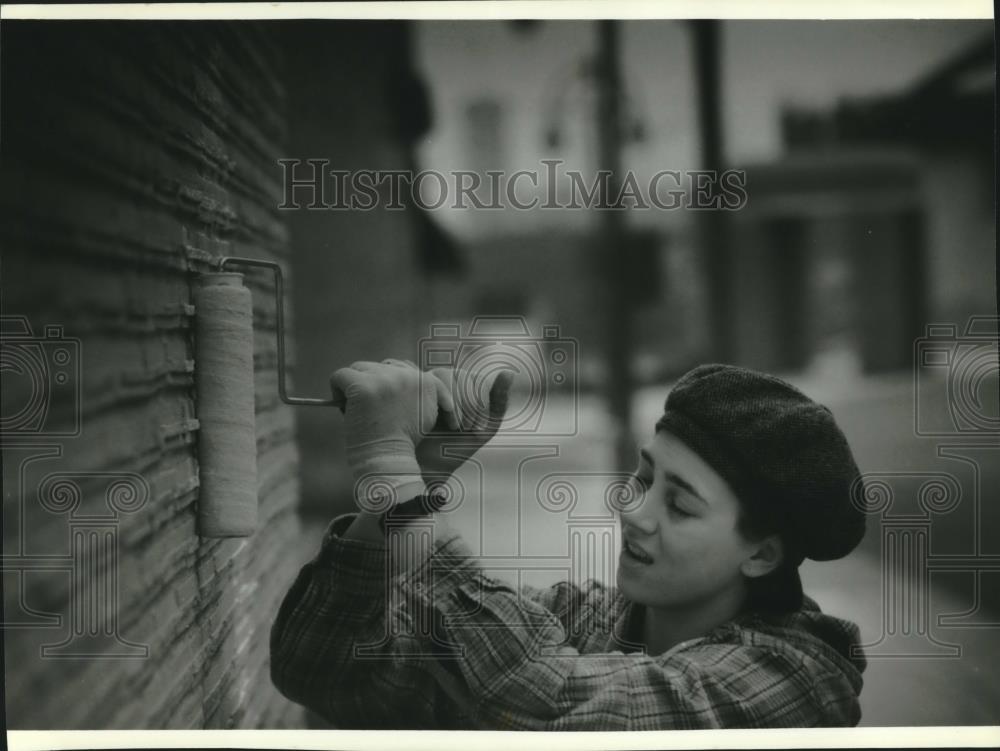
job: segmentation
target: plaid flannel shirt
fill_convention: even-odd
[[[583,586],[561,583],[547,589],[513,587],[489,578],[456,535],[434,541],[431,554],[406,574],[387,574],[386,546],[339,537],[353,518],[349,514],[331,522],[318,555],[303,567],[280,607],[271,632],[271,677],[283,695],[312,709],[338,728],[589,730],[646,730],[750,727],[856,726],[864,655],[848,656],[859,638],[856,625],[822,614],[811,599],[800,612],[779,618],[742,615],[699,638],[682,642],[659,656],[649,656],[628,639],[635,609],[613,588],[590,582]]]

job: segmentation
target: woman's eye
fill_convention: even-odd
[[[670,511],[679,515],[687,517],[693,516],[693,515],[677,503],[679,494],[676,488],[670,487],[666,493],[666,501]]]

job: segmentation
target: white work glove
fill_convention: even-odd
[[[449,427],[457,427],[454,415],[454,403],[449,389],[433,374],[420,371],[413,363],[389,359],[379,363],[359,361],[332,373],[331,385],[335,402],[344,402],[346,454],[355,479],[355,498],[363,510],[378,513],[425,492],[425,486],[415,452],[421,438],[437,424],[440,416]]]

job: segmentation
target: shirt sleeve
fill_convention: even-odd
[[[566,644],[581,650],[587,638],[596,632],[607,633],[611,627],[611,595],[605,585],[595,580],[589,580],[580,585],[567,581],[558,582],[548,587],[537,587],[529,585],[523,585],[517,590],[520,600],[535,604],[554,615],[558,620],[566,635]]]
[[[456,692],[456,678],[425,657],[419,634],[402,621],[403,609],[388,607],[391,577],[387,573],[388,546],[340,537],[353,520],[353,513],[336,518],[329,526],[318,555],[301,569],[279,608],[270,633],[270,670],[272,682],[286,697],[309,708],[338,728],[445,728],[457,710],[446,689]]]
[[[272,679],[286,696],[310,707],[339,727],[449,727],[456,716],[484,729],[573,730],[623,730],[857,724],[837,721],[838,702],[816,689],[825,680],[836,683],[836,676],[798,652],[786,653],[749,642],[700,643],[656,657],[618,652],[580,653],[558,605],[579,597],[580,590],[564,585],[544,590],[519,591],[485,576],[458,537],[437,542],[432,554],[404,575],[387,575],[385,547],[337,538],[327,539],[318,557],[304,568],[282,604],[271,633]]]

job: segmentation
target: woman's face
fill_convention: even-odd
[[[744,538],[736,527],[740,509],[738,500],[724,479],[682,441],[666,431],[659,431],[640,451],[640,461],[633,480],[640,497],[621,512],[623,538],[617,578],[619,588],[629,600],[654,608],[674,608],[702,603],[745,586],[741,569],[758,550],[760,546]]]

